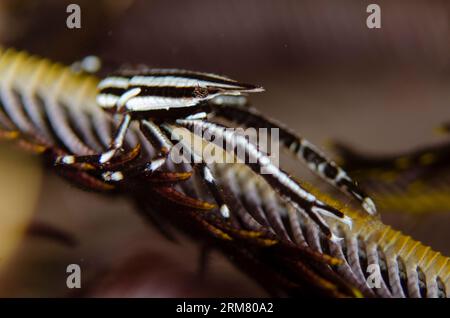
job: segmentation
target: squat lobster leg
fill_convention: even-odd
[[[120,181],[128,177],[140,175],[143,173],[150,176],[166,162],[168,155],[173,146],[170,140],[162,132],[157,125],[148,120],[142,119],[140,122],[140,127],[141,131],[148,139],[151,143],[159,152],[158,156],[145,164],[129,169],[126,171],[107,171],[102,174],[103,178],[107,181]],[[118,131],[117,136],[125,134],[126,128],[121,129],[123,125],[121,125]],[[172,173],[171,179],[177,179],[177,173]],[[185,173],[181,173],[178,177],[182,179],[185,175]]]
[[[122,147],[124,143],[126,133],[128,129],[131,122],[131,114],[125,114],[121,121],[113,139],[110,145],[106,151],[100,154],[88,155],[84,156],[66,155],[58,157],[56,161],[57,164],[71,165],[79,163],[89,163],[93,164],[102,165],[107,164]]]
[[[310,170],[329,183],[345,193],[353,197],[360,202],[362,206],[369,214],[373,215],[377,214],[376,207],[372,199],[363,192],[341,167],[340,167],[333,161],[328,158],[310,142],[290,131],[282,125],[271,121],[265,118],[254,109],[242,105],[241,99],[237,99],[234,105],[229,97],[214,108],[215,114],[229,120],[251,126],[255,128],[277,128],[280,132],[280,139],[286,148],[295,155],[304,161]]]
[[[125,114],[120,124],[112,143],[109,147],[107,151],[102,154],[99,159],[99,164],[104,164],[112,159],[112,158],[116,153],[116,152],[122,148],[125,139],[126,133],[130,125],[131,121],[131,115],[129,114]]]
[[[227,127],[213,123],[200,120],[184,120],[180,119],[175,122],[181,126],[187,128],[195,134],[208,132],[216,136],[222,136],[227,144],[235,144],[245,150],[245,155],[249,157],[254,163],[249,165],[255,173],[258,173],[270,183],[281,189],[280,193],[286,199],[293,202],[310,216],[319,226],[326,235],[332,239],[337,240],[337,239],[320,216],[323,216],[335,218],[351,226],[351,219],[346,216],[340,211],[330,206],[319,200],[313,195],[302,188],[299,184],[294,181],[283,171],[271,163],[269,158],[263,154],[252,144],[244,137],[236,134],[226,129]],[[260,171],[264,167],[267,173],[261,175]]]
[[[228,206],[225,202],[223,195],[224,192],[222,188],[217,182],[208,166],[206,164],[204,160],[203,156],[200,156],[193,151],[191,149],[190,145],[187,145],[184,140],[180,138],[180,136],[176,134],[176,132],[171,125],[163,124],[161,127],[165,130],[167,139],[169,134],[178,139],[178,140],[184,147],[183,149],[187,152],[186,155],[188,155],[194,169],[197,169],[200,174],[202,179],[206,181],[206,184],[212,195],[215,200],[219,206],[219,211],[224,218],[227,219],[230,217],[230,210]]]

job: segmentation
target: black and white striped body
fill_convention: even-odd
[[[165,116],[178,115],[182,116],[190,112],[196,112],[191,108],[199,106],[206,101],[221,95],[238,95],[251,92],[262,92],[263,88],[253,85],[240,83],[231,79],[213,74],[174,69],[150,69],[138,73],[130,72],[125,72],[105,78],[98,85],[99,91],[97,102],[103,108],[114,112],[143,113],[150,115],[160,114]]]
[[[110,147],[103,153],[98,156],[88,156],[80,160],[96,161],[100,165],[107,165],[122,147],[126,133],[132,120],[140,121],[140,127],[142,131],[159,151],[157,158],[146,164],[145,171],[152,173],[163,165],[174,145],[170,138],[174,131],[170,128],[170,124],[187,128],[195,134],[207,130],[224,136],[229,144],[233,143],[234,133],[229,133],[212,123],[208,123],[207,116],[213,107],[208,101],[220,96],[237,96],[247,93],[264,91],[262,87],[249,84],[243,84],[225,77],[212,74],[173,69],[150,69],[145,71],[133,72],[123,72],[107,77],[99,83],[98,88],[97,103],[105,110],[115,113],[122,114],[122,120],[112,141]],[[237,137],[239,142],[245,149],[248,155],[258,159],[256,165],[250,165],[256,173],[264,166],[274,173],[270,176],[264,176],[268,181],[280,188],[280,194],[295,205],[298,209],[306,212],[314,220],[327,236],[336,239],[326,223],[322,216],[337,218],[351,226],[351,221],[340,211],[320,201],[304,189],[279,168],[267,162],[268,158],[261,153],[245,139]],[[203,177],[220,209],[222,216],[226,218],[230,217],[230,212],[220,186],[207,166],[203,157],[200,164],[193,161],[192,165]],[[125,176],[121,171],[103,174],[106,181],[121,181]],[[59,160],[66,165],[81,161],[73,156],[65,156]],[[195,153],[191,152],[191,157],[195,157]]]

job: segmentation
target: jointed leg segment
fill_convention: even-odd
[[[232,121],[256,128],[275,128],[279,129],[279,135],[282,142],[291,152],[303,160],[311,170],[317,174],[322,178],[345,193],[357,199],[362,205],[367,212],[373,215],[377,213],[373,200],[362,191],[343,169],[339,167],[336,163],[329,159],[311,143],[297,135],[281,125],[265,118],[254,109],[244,106],[240,102],[235,105],[230,103],[214,107],[215,114]]]
[[[126,133],[128,129],[131,122],[131,115],[125,114],[121,121],[117,130],[110,145],[106,151],[100,154],[96,155],[77,156],[73,155],[65,155],[57,158],[56,162],[57,164],[72,165],[79,163],[90,163],[96,165],[102,165],[107,164],[122,147],[124,143]]]
[[[290,178],[286,173],[271,163],[269,158],[263,154],[252,144],[244,137],[236,134],[228,130],[224,126],[200,120],[189,120],[181,119],[176,121],[177,124],[190,130],[194,133],[204,132],[208,132],[216,136],[222,136],[226,143],[236,145],[242,149],[245,149],[245,154],[249,159],[249,165],[256,173],[260,173],[261,169],[264,168],[266,173],[260,175],[273,185],[278,189],[281,189],[281,195],[287,199],[292,200],[295,204],[306,212],[321,228],[328,236],[333,237],[333,235],[324,221],[321,216],[333,217],[351,225],[351,220],[338,210],[326,204],[304,189],[297,183]]]

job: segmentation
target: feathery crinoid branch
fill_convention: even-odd
[[[76,185],[92,191],[112,192],[129,197],[136,202],[142,215],[156,224],[166,236],[172,237],[164,224],[170,224],[221,250],[241,269],[256,280],[274,296],[322,295],[337,297],[448,297],[450,268],[449,259],[384,224],[376,217],[342,205],[309,185],[298,182],[319,200],[350,217],[354,227],[350,228],[338,219],[330,217],[326,219],[332,231],[344,239],[332,241],[309,215],[295,208],[295,203],[285,199],[279,189],[244,164],[211,164],[210,169],[220,186],[220,196],[230,211],[220,211],[215,201],[217,194],[205,185],[205,171],[194,170],[186,165],[175,165],[170,160],[158,171],[142,170],[155,156],[155,148],[133,122],[124,142],[124,154],[105,164],[82,162],[71,165],[54,165],[55,161],[62,156],[88,156],[108,149],[117,123],[111,115],[101,110],[96,103],[98,79],[89,75],[76,73],[61,65],[17,51],[0,49],[0,112],[1,138],[14,141],[23,148],[42,155],[50,166]],[[223,212],[229,213],[230,217],[224,221]],[[370,275],[378,270],[380,274],[376,277]]]
[[[337,143],[334,146],[341,159],[343,166],[375,197],[384,211],[422,214],[432,212],[450,212],[450,145],[448,141],[437,145],[425,146],[403,153],[386,156],[370,156],[362,154],[343,144]],[[448,133],[448,125],[444,125],[441,130]]]
[[[241,167],[221,168],[227,183],[235,183],[237,191],[245,190],[241,196],[243,202],[249,206],[255,206],[266,211],[264,215],[268,219],[273,218],[276,211],[281,217],[283,227],[278,227],[279,235],[283,232],[287,238],[300,245],[306,245],[336,258],[345,260],[342,264],[332,267],[334,272],[357,288],[366,297],[446,297],[449,285],[450,264],[448,258],[443,256],[420,243],[382,223],[380,219],[372,216],[366,216],[351,208],[342,206],[326,195],[317,193],[318,197],[327,202],[341,207],[353,220],[352,230],[338,222],[331,226],[345,239],[338,243],[325,240],[315,226],[305,217],[299,219],[283,202],[272,196],[270,187],[259,179],[250,177]],[[382,280],[376,289],[371,283],[370,274],[376,269],[381,271]],[[309,190],[316,192],[310,185]]]

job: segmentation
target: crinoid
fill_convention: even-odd
[[[436,145],[425,146],[412,150],[387,156],[370,156],[362,154],[347,146],[339,143],[335,143],[335,149],[340,156],[342,163],[352,176],[358,179],[361,183],[377,200],[384,211],[414,213],[421,214],[431,212],[450,212],[450,145],[447,141]],[[444,124],[442,131],[446,129]]]
[[[190,163],[175,164],[161,157],[161,148],[169,139],[162,131],[188,135],[195,139],[197,131],[218,130],[223,137],[226,133],[221,126],[205,121],[203,117],[177,118],[173,121],[157,122],[141,122],[141,128],[133,120],[123,141],[124,153],[100,163],[101,154],[111,152],[111,141],[118,126],[122,126],[96,104],[98,78],[89,75],[73,73],[70,69],[43,59],[12,50],[0,50],[0,82],[1,102],[0,123],[3,137],[15,141],[24,148],[43,155],[51,167],[77,185],[92,191],[113,192],[136,201],[141,214],[156,225],[167,237],[174,238],[167,224],[172,225],[215,248],[222,250],[233,262],[275,296],[324,295],[332,297],[355,296],[378,297],[448,297],[450,268],[449,259],[383,224],[377,217],[343,205],[304,182],[297,181],[278,170],[270,177],[260,175],[251,164],[199,164],[193,170]],[[332,183],[358,197],[358,191],[347,182],[341,182],[344,172],[317,152],[310,145],[283,128],[279,131],[283,143],[303,157],[320,174],[328,178],[332,176]],[[322,222],[320,213],[307,213],[325,207],[341,216],[346,215],[353,223],[352,229],[342,223],[342,218],[326,216]],[[253,113],[236,119],[249,125],[262,118]],[[190,138],[181,139],[186,143],[189,157],[198,156],[197,149],[189,144]],[[304,197],[294,195],[297,190],[314,199],[306,202]],[[335,232],[343,240],[332,240],[330,234]],[[230,141],[248,143],[244,140],[230,136]],[[71,164],[54,165],[58,158]],[[260,154],[247,145],[247,153]],[[365,195],[359,195],[363,204],[368,202]],[[174,131],[177,125],[187,127],[181,131]],[[216,107],[216,116],[226,111]],[[209,203],[214,200],[223,208]],[[201,137],[203,143],[211,142]]]

